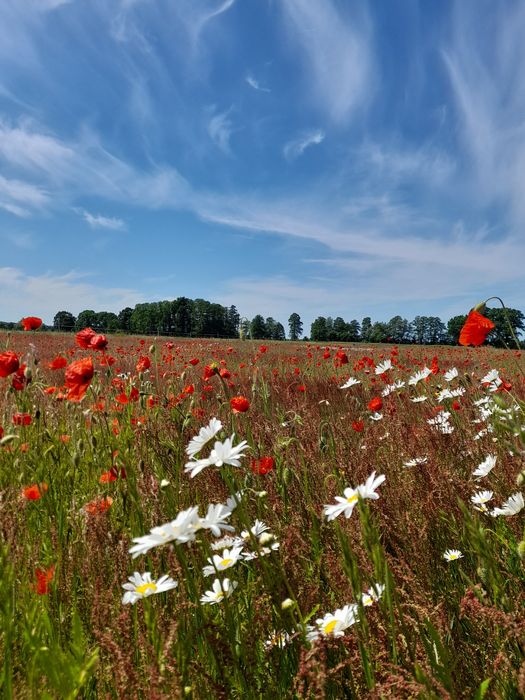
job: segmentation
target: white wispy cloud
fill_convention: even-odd
[[[231,108],[223,112],[215,114],[210,118],[207,127],[208,134],[217,147],[226,154],[231,154],[230,143],[230,139],[234,129],[230,114],[233,108]]]
[[[256,91],[266,92],[268,93],[272,91],[269,88],[263,87],[255,77],[250,73],[245,77],[245,82]]]
[[[14,179],[9,179],[0,175],[0,208],[20,217],[26,217],[31,215],[34,211],[43,209],[50,201],[48,193],[39,187],[27,182]]]
[[[102,228],[121,231],[126,230],[126,224],[122,219],[114,217],[107,217],[100,215],[94,215],[87,211],[82,209],[76,209],[76,210],[92,228]]]
[[[287,160],[292,160],[302,155],[307,148],[311,146],[320,144],[325,138],[325,132],[321,130],[305,131],[298,137],[287,142],[284,147],[283,150],[284,155]]]
[[[375,86],[372,52],[372,41],[370,23],[364,14],[343,14],[340,4],[338,8],[332,0],[325,0],[318,2],[311,0],[287,0],[281,4],[291,42],[300,48],[305,61],[304,72],[304,81],[316,96],[320,109],[336,122],[346,122],[354,110],[366,103]]]
[[[38,184],[30,185],[20,181],[11,182],[11,189],[20,190],[24,184],[27,197],[32,196],[35,204],[41,205],[72,202],[77,197],[98,196],[108,200],[128,203],[133,201],[149,208],[156,208],[164,206],[186,208],[191,190],[186,180],[173,167],[152,165],[147,171],[141,170],[113,154],[101,145],[97,135],[85,129],[79,141],[67,142],[41,129],[34,123],[24,123],[13,126],[0,122],[0,160],[13,171],[38,180]]]
[[[55,274],[51,272],[39,275],[30,275],[16,267],[0,267],[0,320],[16,320],[30,314],[42,317],[46,322],[51,323],[56,312],[64,308],[75,314],[86,308],[118,312],[123,308],[137,304],[145,300],[142,294],[132,289],[110,287],[86,281],[86,273],[71,271],[65,274]]]
[[[444,63],[447,68],[460,121],[460,141],[468,160],[468,176],[478,200],[510,207],[515,225],[522,229],[525,222],[525,90],[522,77],[525,70],[525,6],[521,3],[492,3],[482,2],[474,6],[468,3],[458,3],[453,19],[453,39],[443,50]]]

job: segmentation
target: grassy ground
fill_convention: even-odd
[[[153,342],[112,336],[105,351],[82,350],[71,336],[36,332],[0,336],[0,351],[14,350],[28,369],[0,380],[0,574],[0,696],[8,698],[517,698],[525,696],[524,511],[502,506],[520,491],[525,449],[523,357],[517,352],[480,348],[366,346],[320,347],[315,344],[189,341]],[[208,458],[215,441],[247,442],[237,465],[207,466],[191,478],[185,446],[215,416],[223,426],[195,457]],[[96,372],[82,401],[64,399],[64,370],[47,367],[58,354],[71,362],[91,355]],[[238,491],[243,493],[221,522],[222,536],[238,537],[259,519],[269,530],[244,535],[239,561],[224,551],[205,519],[209,504],[221,504]],[[185,543],[174,538],[132,559],[132,541],[193,506],[200,510],[176,531],[193,541]],[[154,584],[164,574],[179,584],[163,593],[137,583],[136,603],[123,604],[123,586],[134,572],[150,572]],[[364,484],[373,471],[386,477],[373,498],[343,496],[344,489]],[[208,591],[222,591],[226,577],[237,586],[214,605],[201,601]],[[329,520],[324,507],[345,497],[348,511]],[[470,497],[487,489],[493,498],[478,511]],[[248,399],[249,409],[235,414],[229,400],[238,395]],[[485,477],[472,475],[492,454],[497,463]],[[426,367],[434,371],[416,383],[408,380]],[[499,381],[482,383],[491,368],[499,371]],[[209,577],[202,572],[214,554],[218,559]],[[458,549],[463,556],[447,562],[444,552]],[[375,368],[389,359],[394,365],[382,374]],[[147,356],[150,368],[138,372],[137,362]],[[381,398],[382,408],[368,408],[372,398]],[[457,367],[458,376],[447,381],[446,370]],[[341,390],[350,376],[361,382]],[[375,585],[371,599],[361,595]]]

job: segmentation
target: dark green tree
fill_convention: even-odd
[[[371,318],[369,317],[364,317],[361,326],[361,339],[367,343],[370,339],[369,335],[372,327]]]
[[[73,314],[67,311],[59,311],[54,317],[53,328],[58,331],[69,332],[73,331],[75,327],[76,318]]]
[[[459,315],[452,318],[448,321],[447,328],[449,340],[452,344],[458,344],[460,332],[466,320],[467,315]]]
[[[303,325],[300,316],[295,312],[290,315],[288,320],[289,330],[289,336],[290,340],[298,340],[302,334],[303,330]]]
[[[266,326],[264,319],[262,315],[258,314],[252,320],[250,326],[250,335],[252,339],[263,339],[267,337],[267,333]]]
[[[284,341],[286,338],[284,326],[279,322],[277,322],[273,333],[272,338],[274,340]]]
[[[129,332],[131,328],[130,324],[131,322],[131,316],[134,310],[130,307],[126,307],[119,312],[118,317],[118,329],[125,332]]]
[[[525,315],[519,310],[511,308],[488,308],[482,313],[495,323],[495,327],[487,337],[487,341],[492,345],[499,347],[517,347],[513,337],[513,333],[519,340],[519,335],[520,331],[525,331]],[[512,330],[509,328],[509,322]]]
[[[312,341],[323,342],[327,341],[327,331],[326,318],[321,316],[315,319],[311,324],[310,337]]]
[[[94,325],[96,325],[96,319],[97,315],[95,311],[91,310],[82,310],[79,314],[76,320],[75,325],[75,330],[79,331],[87,327],[92,327],[95,331]]]

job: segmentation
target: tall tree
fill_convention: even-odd
[[[289,330],[289,336],[291,340],[298,340],[302,334],[303,330],[303,325],[299,314],[294,312],[290,316],[288,320]]]
[[[82,310],[79,314],[76,320],[75,325],[75,330],[79,331],[87,327],[94,327],[96,324],[96,319],[97,315],[95,311],[91,310]]]
[[[264,319],[262,315],[258,314],[252,320],[250,326],[250,335],[252,339],[262,339],[266,338],[267,334],[266,329],[266,325]]]
[[[364,317],[361,326],[361,339],[367,343],[370,339],[369,337],[372,326],[371,317]]]
[[[458,344],[459,336],[462,328],[466,320],[467,315],[459,315],[452,318],[448,321],[447,328],[449,339],[453,344]]]
[[[134,310],[130,307],[126,307],[119,312],[118,317],[118,324],[119,329],[125,332],[129,332],[131,327],[130,325],[131,321],[131,316]]]
[[[275,340],[284,341],[286,338],[284,326],[279,322],[277,322],[273,333],[272,339]]]
[[[323,342],[327,340],[327,335],[326,318],[321,316],[315,319],[311,324],[310,337],[312,341],[319,341]]]
[[[75,316],[71,313],[67,311],[59,311],[54,317],[53,328],[58,331],[62,331],[69,332],[74,330],[76,320]]]

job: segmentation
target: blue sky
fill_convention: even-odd
[[[439,315],[445,320],[495,293],[524,311],[525,198],[525,3],[493,0],[355,2],[350,0],[2,0],[0,7],[0,320],[16,320],[26,315],[40,315],[50,323],[57,310],[118,310],[142,302],[186,296],[236,305],[243,316],[271,315],[285,324],[292,311],[302,315],[306,333],[315,315],[386,320],[398,313],[410,319],[419,314]]]

